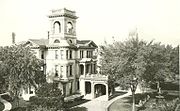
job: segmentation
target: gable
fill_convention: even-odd
[[[98,48],[98,46],[92,41],[90,41],[87,45],[92,48]]]
[[[28,46],[31,47],[38,47],[40,46],[36,44],[31,41],[28,41],[24,44],[27,48]]]

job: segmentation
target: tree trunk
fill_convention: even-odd
[[[132,111],[135,111],[135,92],[133,90],[132,95]]]

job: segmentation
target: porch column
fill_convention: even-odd
[[[106,86],[106,100],[108,101],[109,96],[108,91],[108,84],[104,85]]]
[[[87,64],[83,63],[84,69],[84,74],[83,74],[85,77],[86,73],[86,65]]]
[[[95,83],[91,82],[91,91],[92,99],[96,98],[95,97],[95,95],[94,84]]]

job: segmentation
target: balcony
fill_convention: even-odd
[[[65,83],[69,82],[69,79],[68,78],[64,78],[56,76],[52,79],[57,82]]]
[[[97,81],[107,81],[108,80],[108,76],[99,74],[93,74],[89,75],[91,74],[85,74],[87,75],[82,75],[81,74],[80,79],[88,80]]]

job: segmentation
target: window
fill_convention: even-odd
[[[73,31],[73,26],[71,22],[68,22],[67,25],[67,31],[68,33],[72,33]]]
[[[60,71],[61,75],[63,75],[63,66],[61,66]]]
[[[63,59],[63,50],[61,50],[60,53],[61,59]]]
[[[44,51],[41,51],[41,59],[44,59]]]
[[[96,73],[96,64],[94,64],[94,73]]]
[[[72,50],[70,50],[69,58],[72,59]]]
[[[57,39],[53,42],[55,43],[59,43],[61,42]]]
[[[72,85],[73,85],[71,81],[69,84],[69,90],[70,92],[68,93],[72,94]]]
[[[90,51],[90,57],[93,57],[93,51]]]
[[[89,64],[85,65],[86,69],[86,73],[89,73]]]
[[[55,50],[55,59],[58,59],[58,50]]]
[[[58,65],[55,65],[55,75],[57,78],[58,74]]]
[[[87,51],[86,56],[88,59],[89,55],[89,51]]]
[[[77,90],[79,90],[79,81],[77,81]]]
[[[81,50],[80,51],[80,58],[83,58],[84,53],[83,55],[83,52],[85,51]]]
[[[61,32],[61,26],[60,22],[56,21],[55,23],[54,21],[53,30],[54,28],[54,33],[57,34]]]
[[[93,55],[93,51],[87,51],[86,57],[89,58],[91,58]]]
[[[92,67],[93,69],[92,65],[93,66],[91,63],[91,71],[90,69],[91,72],[89,73],[92,73],[92,69],[93,71]]]
[[[70,74],[68,75],[72,76],[72,65],[69,66]]]
[[[84,51],[82,49],[82,59],[84,55]]]
[[[66,59],[68,59],[68,52],[70,51],[66,50]]]
[[[69,71],[68,66],[66,66],[66,74],[68,77],[68,71],[69,73],[68,69]]]

